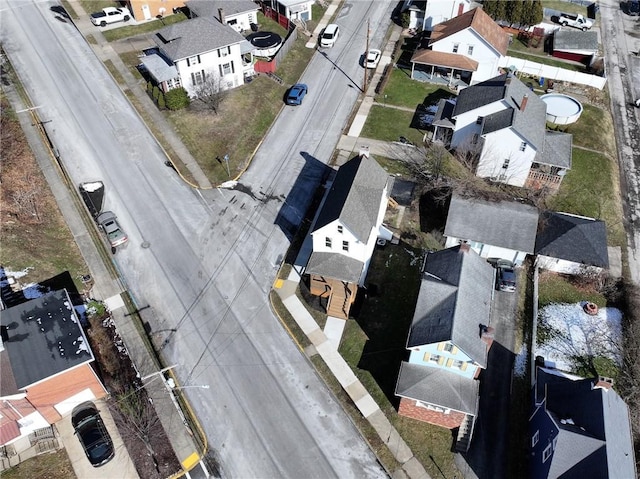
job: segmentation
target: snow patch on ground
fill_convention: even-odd
[[[581,303],[573,304],[556,304],[548,305],[540,311],[538,328],[548,328],[552,333],[545,343],[538,345],[536,355],[544,357],[546,365],[567,371],[575,371],[573,358],[577,356],[601,356],[609,358],[619,364],[621,363],[621,352],[622,330],[621,326],[622,314],[617,308],[603,308],[599,310],[597,315],[592,316],[585,313]]]
[[[518,377],[525,377],[526,368],[528,360],[529,353],[526,345],[523,345],[518,353],[515,358],[514,363],[514,374]]]

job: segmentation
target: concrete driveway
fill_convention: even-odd
[[[66,450],[76,475],[80,479],[101,477],[108,478],[140,478],[116,427],[112,416],[104,400],[95,400],[94,403],[99,411],[106,428],[110,435],[114,445],[115,455],[113,459],[99,468],[93,467],[87,458],[79,441],[74,433],[74,429],[71,423],[71,413],[56,424],[60,436],[59,438]]]

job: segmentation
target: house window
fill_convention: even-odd
[[[468,48],[468,56],[472,56],[473,54],[474,47],[473,45],[469,45]]]
[[[482,116],[478,116],[477,121],[476,119],[476,124],[481,125],[483,121],[483,117]]]
[[[472,144],[476,145],[478,143],[479,139],[479,134],[475,133],[477,134],[473,134],[472,140]]]
[[[198,54],[197,56],[189,57],[187,60],[187,66],[190,66],[200,64],[200,57]]]
[[[510,159],[509,160],[508,158],[504,160],[502,167],[503,170],[507,170],[509,165]]]
[[[453,345],[450,343],[446,343],[444,346],[444,351],[448,352],[450,353],[453,349]]]
[[[232,26],[237,24],[237,19],[232,19],[228,21],[227,24],[228,25]]]
[[[537,430],[534,434],[532,438],[532,447],[534,447],[537,443],[539,439],[539,430]]]
[[[218,57],[222,57],[226,56],[231,53],[230,45],[226,47],[221,49],[217,49]]]
[[[434,362],[439,364],[441,363],[443,359],[441,355],[435,354],[432,353],[430,356],[429,361]]]
[[[454,45],[453,43],[453,47],[452,51],[453,53],[457,53],[458,51],[459,45],[460,44],[456,43]]]
[[[520,146],[520,151],[524,152],[526,149],[527,144],[526,142],[522,142]]]
[[[220,65],[219,66],[220,75],[223,76],[228,75],[235,72],[233,61],[232,62]]]
[[[552,445],[550,444],[544,449],[543,454],[543,459],[542,457],[543,463],[547,461],[551,456],[552,452]]]
[[[347,241],[343,241],[342,244],[342,250],[348,252],[349,250],[349,242]]]
[[[454,360],[452,366],[453,368],[462,369],[464,362],[465,361],[459,360]]]
[[[195,87],[195,85],[199,85],[203,83],[205,79],[205,72],[206,71],[202,70],[201,71],[193,72],[191,73],[192,83]]]
[[[325,240],[325,246],[328,248],[332,248],[332,239],[330,237],[326,237]]]
[[[343,227],[342,225],[338,225],[337,228],[338,233],[342,234],[343,232]]]

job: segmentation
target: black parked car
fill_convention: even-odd
[[[92,402],[88,401],[75,407],[72,412],[72,424],[80,442],[90,463],[95,467],[102,466],[111,460],[114,456],[114,449],[112,441],[107,431],[96,407]]]
[[[496,265],[497,267],[497,287],[500,291],[511,292],[516,292],[516,274],[513,268],[513,262],[506,260],[498,260]]]
[[[627,14],[631,16],[636,16],[640,15],[640,1],[638,0],[628,0],[626,4]]]

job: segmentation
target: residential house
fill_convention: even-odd
[[[316,0],[271,0],[271,8],[272,8],[292,21],[300,20],[304,22],[311,21],[312,19],[312,7]],[[268,1],[264,3],[268,3]]]
[[[252,24],[258,24],[257,13],[260,7],[254,2],[250,0],[189,0],[186,4],[193,16],[207,18],[211,19],[216,18],[221,24],[230,26],[239,33],[250,30]]]
[[[0,319],[0,433],[0,443],[8,454],[20,454],[28,457],[37,436],[44,431],[46,437],[50,426],[71,412],[76,405],[84,401],[102,398],[108,394],[92,368],[94,357],[67,292],[61,289],[4,310]]]
[[[476,8],[439,24],[434,27],[428,42],[427,48],[416,50],[411,59],[412,67],[412,78],[427,81],[437,78],[445,77],[450,85],[472,85],[494,77],[499,73],[499,59],[506,55],[509,42],[509,35],[492,19],[480,8]]]
[[[546,104],[514,75],[506,73],[464,89],[455,99],[441,100],[433,122],[434,132],[433,139],[461,152],[477,157],[475,172],[478,176],[515,186],[537,189],[544,188],[557,189],[571,164],[572,135],[546,130]]]
[[[536,371],[536,382],[534,388],[534,410],[529,421],[531,453],[530,459],[532,479],[571,478],[636,478],[634,450],[628,406],[612,387],[611,382],[598,378],[585,379],[555,370],[538,367]]]
[[[409,360],[402,363],[396,387],[395,394],[401,398],[398,412],[402,415],[451,429],[458,428],[456,447],[462,451],[468,448],[478,410],[478,373],[487,366],[488,343],[483,337],[489,323],[494,271],[492,267],[465,243],[457,246],[428,254],[424,263],[420,289],[406,347],[409,351]]]
[[[382,225],[389,198],[391,178],[386,172],[373,158],[369,158],[368,152],[363,152],[340,167],[331,186],[324,199],[311,235],[313,250],[304,272],[310,276],[310,293],[328,299],[327,311],[329,315],[344,319],[348,318],[350,306],[355,300],[357,289],[364,284],[369,264],[378,238],[391,239],[392,233]]]
[[[596,31],[582,31],[574,29],[557,29],[553,35],[553,39],[552,56],[560,58],[570,60],[582,63],[586,65],[591,65],[599,50],[598,35]]]
[[[172,14],[185,6],[184,0],[125,0],[125,4],[132,14],[135,20],[139,22],[154,19],[158,17],[163,17]]]
[[[197,96],[198,88],[208,81],[214,82],[213,87],[225,90],[240,86],[245,83],[245,78],[254,74],[252,53],[253,47],[244,37],[232,28],[220,22],[217,18],[197,17],[197,18],[174,24],[163,28],[156,33],[153,38],[158,48],[157,52],[141,58],[142,62],[152,77],[164,92],[183,86],[191,97]]]
[[[538,268],[569,274],[578,274],[587,270],[599,272],[609,267],[607,242],[606,225],[603,221],[591,218],[564,213],[545,211],[541,215],[536,241],[535,250]]]
[[[446,239],[445,247],[451,247],[461,243],[468,243],[473,250],[483,258],[505,259],[511,261],[516,265],[521,265],[527,255],[534,253],[536,233],[538,225],[538,211],[535,207],[515,201],[489,201],[478,198],[466,198],[459,194],[454,193],[451,200],[444,232]]]
[[[447,21],[468,11],[471,3],[469,0],[405,0],[401,11],[409,13],[409,28],[418,31],[431,31],[435,25]]]

